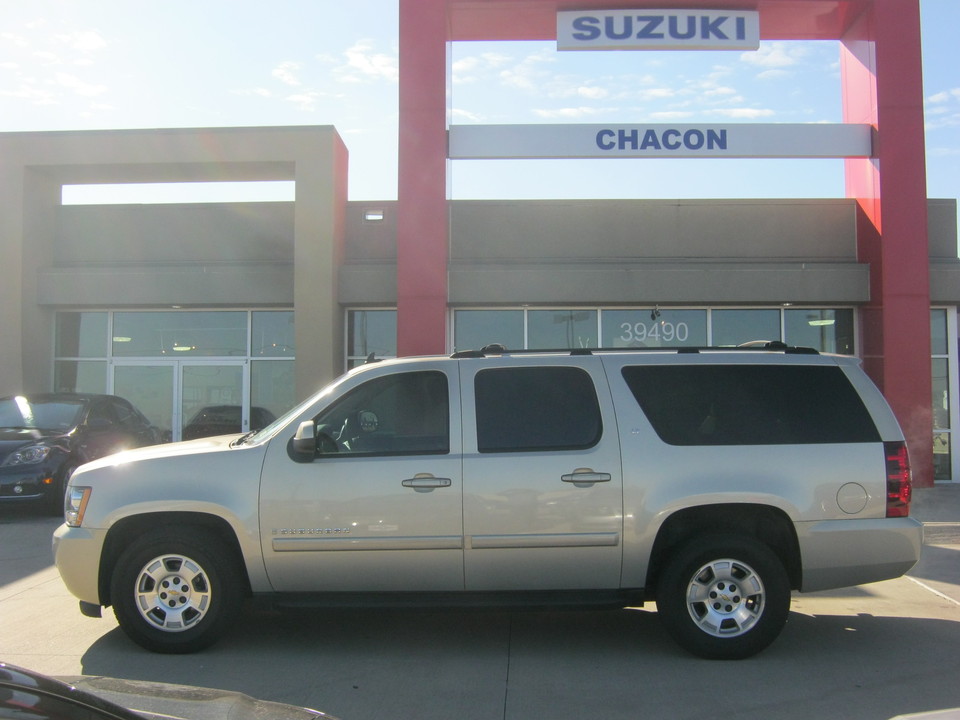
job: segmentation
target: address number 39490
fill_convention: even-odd
[[[665,342],[686,342],[689,337],[689,327],[686,322],[674,323],[663,321],[656,321],[648,324],[643,322],[631,323],[624,323],[620,324],[621,334],[618,339],[625,343],[630,343],[650,341]]]

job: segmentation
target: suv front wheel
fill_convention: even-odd
[[[787,574],[780,559],[766,546],[752,538],[734,535],[712,535],[693,538],[678,548],[667,561],[657,584],[657,610],[668,632],[680,645],[693,654],[710,659],[742,659],[760,652],[778,636],[786,621],[790,606],[790,588]]]
[[[234,554],[216,534],[201,528],[163,527],[140,537],[121,555],[112,577],[111,594],[115,615],[121,628],[136,643],[149,650],[162,653],[190,653],[206,648],[217,640],[239,611],[242,601],[242,587]]]

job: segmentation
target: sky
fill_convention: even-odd
[[[393,201],[397,194],[398,37],[397,0],[29,0],[0,0],[0,132],[141,128],[334,125],[350,153],[349,199]],[[780,123],[841,121],[838,43],[822,42],[763,42],[759,51],[613,52],[557,52],[553,42],[478,42],[453,44],[451,123]],[[454,199],[589,198],[815,198],[844,197],[842,160],[600,159],[596,160],[459,160],[452,163],[452,192]],[[960,190],[960,0],[921,0],[928,197],[958,199]],[[290,188],[282,185],[256,189],[263,199],[284,199]]]

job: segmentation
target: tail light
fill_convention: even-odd
[[[905,442],[884,442],[884,447],[886,474],[886,517],[905,517],[909,515],[909,508],[912,496],[912,484],[908,453]]]

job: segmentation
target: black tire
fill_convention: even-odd
[[[673,552],[666,562],[657,584],[657,605],[658,613],[668,632],[680,646],[695,655],[709,659],[743,659],[760,652],[776,639],[786,622],[790,606],[790,583],[782,562],[767,546],[752,538],[735,535],[703,535],[688,541]]]
[[[120,556],[111,579],[111,599],[119,626],[133,641],[146,649],[160,653],[193,653],[208,647],[218,639],[234,620],[242,605],[243,591],[239,564],[234,553],[217,535],[207,529],[171,526],[156,529],[138,538]]]

